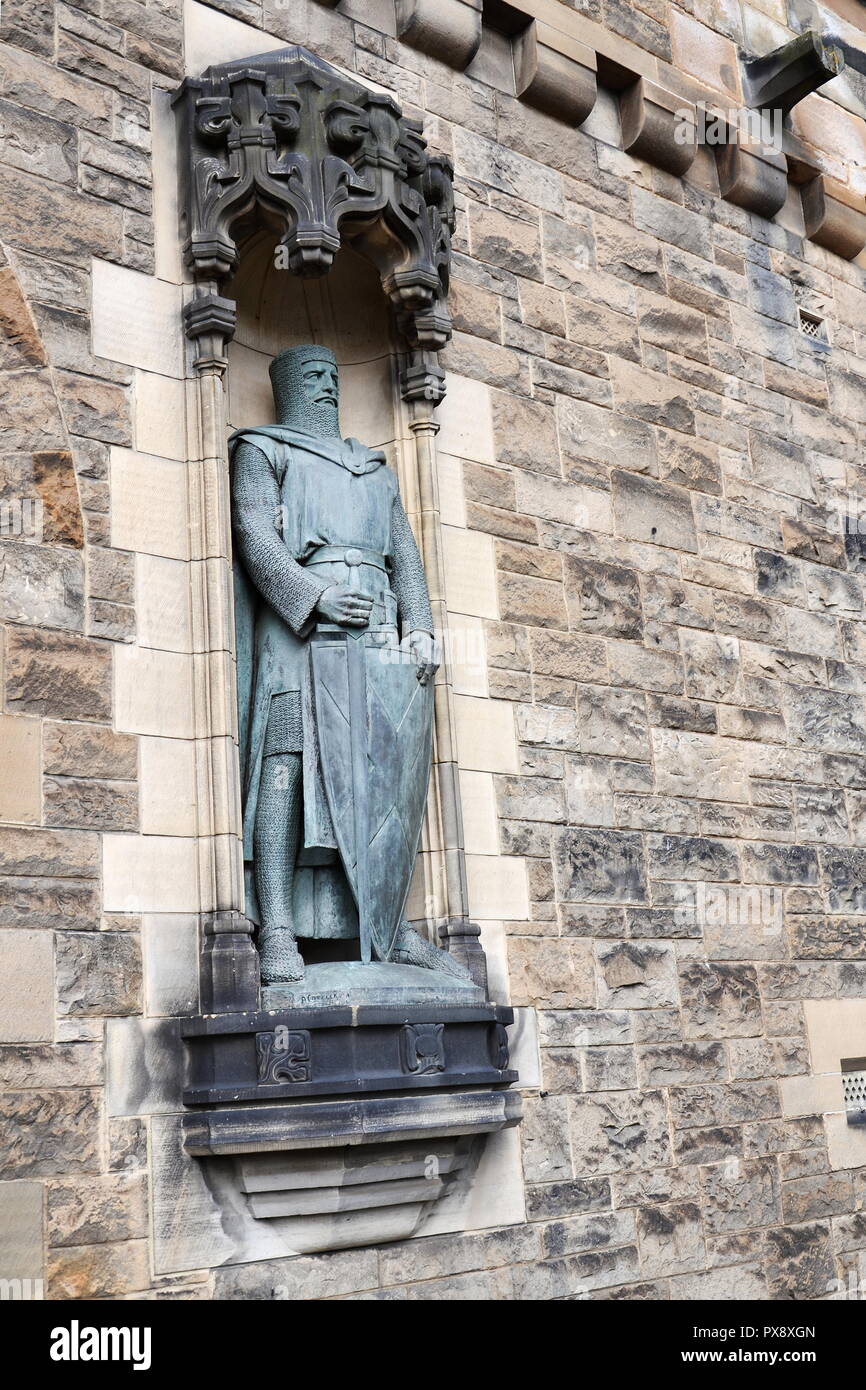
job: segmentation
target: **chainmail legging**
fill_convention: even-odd
[[[263,928],[293,930],[292,907],[292,893],[301,822],[301,755],[297,753],[280,753],[263,758],[254,829],[255,879]]]

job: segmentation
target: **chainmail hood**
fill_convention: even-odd
[[[307,344],[282,351],[271,362],[269,371],[273,389],[278,424],[315,436],[340,437],[338,403],[327,401],[314,402],[308,398],[303,379],[303,368],[308,363],[325,361],[337,365],[334,353],[328,348],[318,345]]]

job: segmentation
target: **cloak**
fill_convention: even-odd
[[[330,583],[345,582],[345,571],[305,570],[304,563],[321,546],[362,546],[380,553],[390,569],[407,548],[402,526],[411,537],[399,498],[396,477],[386,466],[384,453],[351,440],[313,436],[288,427],[275,425],[239,430],[230,437],[235,531],[234,581],[240,754],[242,773],[246,914],[253,922],[259,920],[253,873],[253,833],[270,701],[276,693],[297,692],[303,728],[303,834],[295,880],[294,917],[298,937],[341,937],[357,935],[357,911],[339,859],[318,763],[318,748],[309,682],[307,640],[315,625],[315,600]],[[431,627],[424,585],[424,610],[403,601],[401,616],[414,626]],[[244,459],[244,478],[238,479],[237,454],[241,441],[250,444],[265,457],[252,465]],[[402,563],[416,566],[423,580],[420,558],[413,542]],[[417,575],[408,589],[416,591]],[[271,592],[272,604],[261,591]]]

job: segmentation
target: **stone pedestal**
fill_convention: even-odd
[[[252,1219],[293,1221],[293,1238],[308,1248],[328,1249],[362,1240],[367,1244],[409,1236],[477,1154],[482,1137],[520,1121],[520,1097],[507,1089],[518,1076],[509,1066],[506,1026],[514,1020],[512,1010],[481,1001],[461,1002],[482,993],[473,985],[452,980],[409,967],[359,966],[357,974],[368,974],[367,995],[403,994],[404,1003],[324,1004],[323,984],[347,969],[344,965],[312,968],[305,988],[318,1005],[191,1018],[183,1026],[190,1062],[182,1127],[185,1152],[217,1167],[223,1187],[228,1182]],[[424,1002],[424,993],[441,996],[440,1002]],[[300,985],[284,987],[283,992],[301,994]],[[377,1221],[374,1213],[385,1207],[387,1219]]]

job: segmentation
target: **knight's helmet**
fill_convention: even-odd
[[[308,344],[285,349],[273,358],[269,369],[277,416],[277,423],[316,436],[339,436],[339,409],[337,401],[325,400],[315,401],[310,398],[304,382],[304,368],[308,363],[323,362],[337,366],[336,357],[330,349],[320,345]]]

